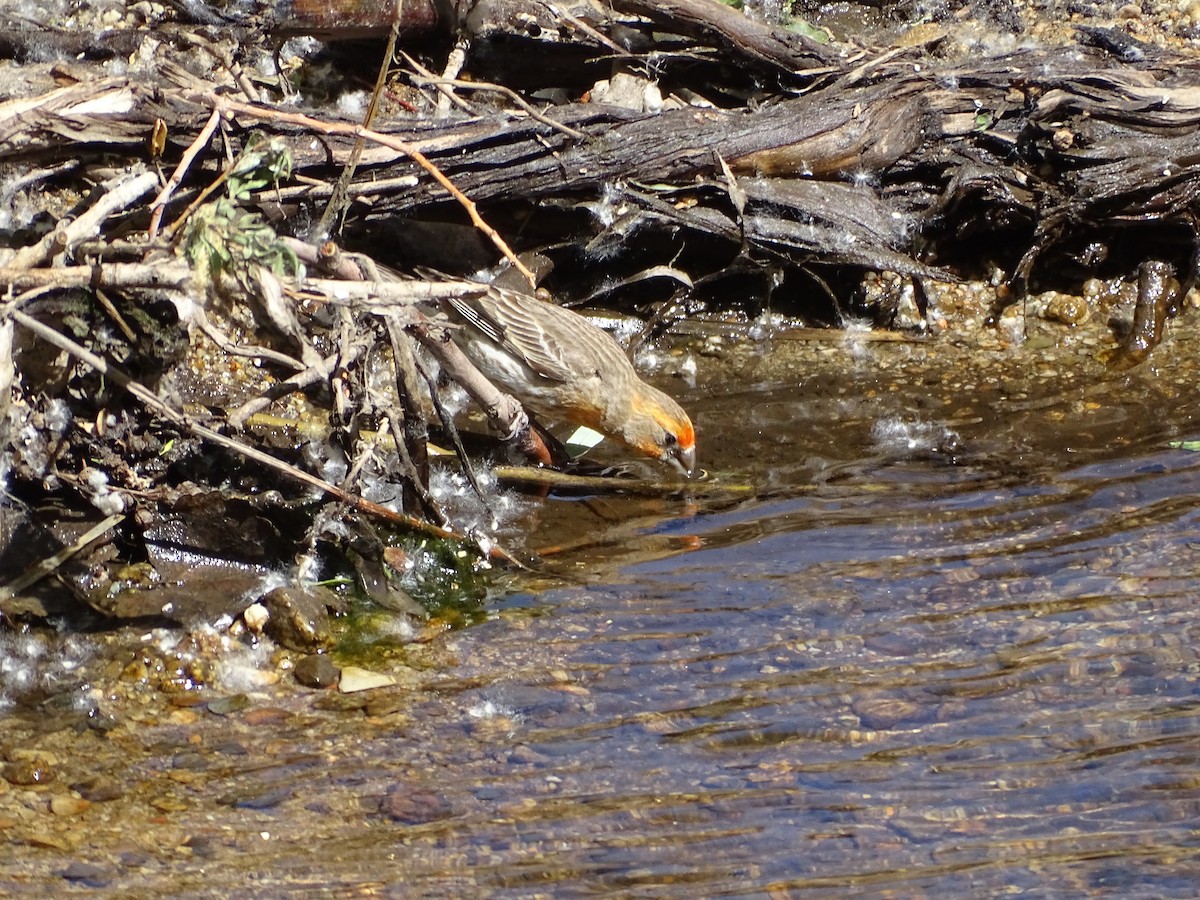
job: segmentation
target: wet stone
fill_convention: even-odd
[[[111,879],[109,872],[105,869],[97,865],[81,861],[74,861],[60,873],[64,879],[90,888],[102,888],[107,886]]]
[[[508,762],[519,764],[543,765],[549,762],[549,757],[537,751],[525,744],[521,744],[514,748],[508,756]]]
[[[393,692],[388,692],[378,696],[373,696],[364,708],[367,715],[377,717],[395,714],[405,708],[408,702],[408,696]]]
[[[286,710],[276,707],[264,707],[248,711],[243,718],[244,723],[251,726],[261,726],[280,725],[291,719],[293,714]]]
[[[79,793],[84,799],[94,803],[101,802],[107,802],[121,798],[125,794],[125,790],[120,783],[113,779],[101,776],[71,785],[72,789]]]
[[[1062,294],[1057,294],[1047,303],[1043,316],[1050,321],[1071,326],[1083,324],[1087,321],[1090,315],[1090,310],[1086,299],[1082,297]]]
[[[139,849],[125,850],[118,854],[118,860],[122,866],[129,868],[140,868],[149,866],[153,862],[153,857],[148,853]]]
[[[213,754],[229,756],[244,756],[249,754],[250,750],[245,744],[238,741],[229,740],[212,744],[209,748]]]
[[[208,702],[207,708],[210,713],[221,716],[225,716],[246,710],[251,706],[251,699],[246,694],[236,694],[228,697],[218,698]]]
[[[859,718],[863,726],[876,730],[891,729],[904,724],[911,724],[922,718],[923,710],[919,704],[902,699],[883,697],[870,697],[855,701],[852,705],[852,710]]]
[[[447,801],[439,794],[423,789],[414,789],[404,785],[394,785],[382,800],[380,808],[382,813],[393,821],[407,825],[419,825],[448,818],[453,815],[453,811]]]
[[[184,842],[184,846],[190,851],[193,856],[203,859],[212,859],[218,856],[221,848],[220,844],[212,837],[205,835],[192,835]]]
[[[270,615],[265,625],[266,633],[283,647],[304,652],[331,646],[333,642],[327,608],[339,604],[339,598],[329,589],[322,587],[303,588],[294,586],[276,588],[264,596],[261,601]]]
[[[294,796],[294,789],[289,786],[261,790],[253,793],[241,794],[232,794],[217,798],[219,804],[239,809],[262,810],[272,809]]]
[[[329,687],[338,683],[341,671],[325,654],[307,656],[298,661],[295,666],[293,674],[297,682],[307,687],[321,689]]]
[[[204,754],[194,751],[187,751],[175,755],[172,759],[172,767],[177,770],[184,770],[197,771],[207,769],[209,764],[208,760]]]
[[[32,847],[57,850],[63,852],[67,852],[72,849],[71,844],[60,836],[48,833],[41,832],[27,835],[23,840],[25,844]]]
[[[87,723],[88,728],[100,734],[106,734],[119,726],[119,722],[115,717],[102,713],[99,709],[95,709],[89,712]]]
[[[54,770],[46,762],[33,759],[20,759],[6,764],[0,770],[0,777],[11,784],[24,786],[50,783],[54,781],[56,777]]]
[[[347,666],[342,671],[338,687],[341,692],[347,694],[396,685],[395,678],[387,674],[373,672],[354,666]]]
[[[182,812],[189,808],[189,804],[181,799],[168,796],[160,796],[150,800],[150,805],[155,809],[161,812],[166,813]]]
[[[324,695],[316,699],[313,704],[314,708],[332,712],[345,712],[360,711],[364,709],[368,702],[368,698],[360,694],[347,694],[334,693]]]
[[[873,652],[889,656],[900,657],[907,657],[915,651],[921,644],[919,636],[904,628],[898,630],[869,635],[864,638],[864,646]]]
[[[49,800],[49,809],[53,815],[66,817],[79,815],[86,811],[92,805],[88,800],[67,795],[56,795]]]

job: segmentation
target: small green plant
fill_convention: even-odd
[[[251,199],[255,193],[276,185],[291,174],[291,156],[282,140],[267,140],[263,135],[253,135],[225,178],[226,195],[202,207],[192,216],[184,243],[185,252],[191,264],[217,282],[222,276],[231,277],[244,286],[249,286],[254,267],[262,267],[279,276],[299,274],[301,266],[295,254],[279,240],[274,230],[259,213],[244,209],[241,205]]]

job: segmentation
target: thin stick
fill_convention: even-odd
[[[584,133],[556,121],[540,113],[529,103],[513,90],[503,85],[487,82],[465,81],[454,79],[419,76],[413,80],[438,87],[450,86],[460,89],[492,92],[501,94],[513,102],[537,121],[575,139],[582,139],[586,137]]]
[[[444,85],[446,81],[455,79],[461,70],[461,66],[465,59],[465,53],[458,57],[460,45],[456,45],[449,58],[440,78],[408,53],[402,51],[401,56],[421,78],[413,80],[423,84],[433,84],[439,92],[437,107],[439,117],[444,117],[449,111],[449,106],[451,102],[461,110],[473,115],[475,112],[469,103]]]
[[[0,587],[0,602],[12,599],[16,595],[59,568],[64,563],[77,554],[126,517],[123,513],[110,516],[94,526],[82,535],[71,545],[63,548],[57,553],[34,564],[12,581]]]
[[[198,136],[186,150],[171,176],[152,204],[151,222],[148,231],[149,236],[152,240],[157,236],[162,216],[166,205],[200,152],[207,145],[220,121],[220,111],[214,110]]]
[[[187,91],[184,98],[207,105],[222,112],[238,113],[264,121],[282,122],[328,135],[345,135],[363,138],[408,156],[430,175],[464,208],[475,227],[482,231],[513,266],[525,276],[531,286],[536,286],[536,277],[515,254],[499,234],[481,218],[475,203],[467,197],[421,152],[404,140],[357,125],[324,121],[304,114],[267,109],[211,93]]]
[[[365,146],[365,140],[360,136],[355,142],[351,154],[340,175],[330,199],[313,231],[321,240],[333,236],[335,220],[340,222],[342,215],[349,205],[348,199],[349,189]],[[393,18],[384,55],[377,74],[376,82],[362,120],[363,128],[369,127],[374,120],[387,79],[387,74],[395,52],[404,0],[396,0]]]

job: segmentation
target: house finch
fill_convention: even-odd
[[[695,461],[695,433],[689,417],[671,397],[641,380],[619,344],[606,332],[571,310],[512,291],[489,287],[475,295],[441,301],[457,325],[453,337],[480,371],[497,385],[510,393],[535,415],[590,427],[645,455],[669,462],[691,475]]]

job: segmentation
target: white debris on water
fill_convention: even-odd
[[[847,319],[844,324],[843,343],[849,352],[850,357],[857,363],[863,363],[873,359],[874,355],[871,337],[873,329],[869,322],[859,319]]]
[[[514,708],[494,701],[490,699],[483,699],[478,701],[466,710],[467,715],[474,719],[506,719],[515,722],[521,721],[521,715]]]
[[[0,633],[0,711],[9,708],[24,694],[34,691],[54,693],[77,687],[78,671],[95,652],[84,635],[61,634],[39,630],[22,633]],[[81,692],[81,704],[86,701]]]
[[[915,453],[932,451],[957,441],[957,435],[942,424],[897,418],[886,418],[877,421],[872,430],[872,438],[877,448],[883,452],[905,456]]]
[[[507,533],[524,515],[531,505],[514,492],[502,490],[494,473],[488,468],[476,469],[476,479],[485,500],[479,498],[462,471],[441,468],[431,471],[429,491],[434,500],[440,504],[456,527],[463,532],[482,532],[493,535]]]

